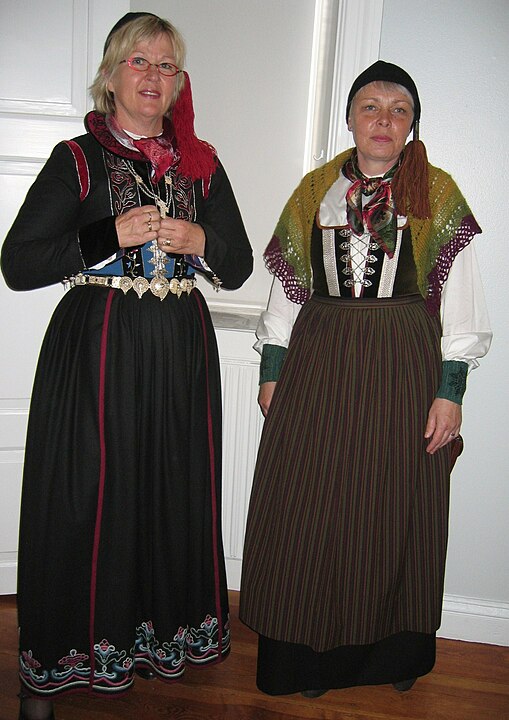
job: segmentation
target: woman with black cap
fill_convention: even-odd
[[[2,269],[9,286],[20,291],[63,281],[70,288],[56,308],[42,347],[32,397],[25,460],[20,532],[18,589],[22,718],[53,718],[51,699],[69,690],[116,696],[132,686],[135,671],[143,677],[177,681],[187,665],[203,666],[225,659],[230,647],[227,592],[221,534],[221,407],[219,365],[214,331],[204,298],[196,287],[195,272],[205,275],[216,288],[237,289],[252,272],[252,252],[230,184],[213,148],[195,136],[189,78],[183,70],[184,44],[179,32],[168,22],[149,13],[129,13],[118,22],[106,40],[104,56],[91,91],[97,109],[86,116],[87,134],[57,145],[29,192],[2,249]]]
[[[259,402],[266,417],[255,474],[245,541],[240,613],[242,620],[259,633],[257,687],[269,694],[301,693],[315,698],[332,688],[388,683],[403,692],[434,667],[435,633],[440,624],[447,536],[450,469],[461,426],[461,405],[468,372],[489,349],[491,333],[471,239],[481,230],[455,183],[445,172],[428,164],[425,149],[417,137],[421,108],[416,86],[406,71],[380,60],[356,78],[348,98],[347,121],[356,145],[305,177],[287,203],[263,258],[274,277],[268,308],[259,321],[256,347],[262,354]],[[404,145],[412,127],[415,139]]]

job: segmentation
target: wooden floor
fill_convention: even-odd
[[[399,694],[390,686],[356,688],[332,691],[315,700],[304,699],[300,694],[273,698],[258,692],[255,683],[256,651],[256,635],[238,621],[238,593],[230,593],[232,619],[232,653],[225,662],[215,667],[186,671],[185,679],[175,684],[137,680],[134,688],[118,699],[94,699],[80,694],[62,698],[55,703],[56,720],[163,720],[171,717],[180,720],[194,720],[205,718],[212,720],[293,720],[298,718],[339,720],[509,720],[509,648],[438,639],[437,663],[433,672],[419,681],[409,693]],[[16,720],[18,711],[16,694],[18,690],[16,649],[17,641],[15,596],[0,597],[0,720]]]

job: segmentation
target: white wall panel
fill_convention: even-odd
[[[87,103],[87,70],[88,2],[62,2],[47,0],[39,6],[39,13],[35,14],[33,5],[13,0],[2,0],[0,12],[3,31],[0,46],[0,67],[10,71],[0,73],[0,112],[10,112],[36,114],[83,116]],[[22,38],[23,50],[20,54],[20,38]]]

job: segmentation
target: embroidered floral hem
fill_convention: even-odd
[[[144,622],[137,628],[134,648],[120,649],[105,638],[94,645],[95,668],[92,682],[89,652],[71,649],[68,654],[58,660],[57,667],[45,670],[30,650],[22,651],[20,657],[20,680],[31,692],[40,696],[51,696],[65,692],[81,690],[104,694],[118,693],[128,689],[133,683],[136,663],[148,667],[162,680],[171,681],[181,678],[187,666],[202,666],[223,661],[231,650],[229,621],[220,633],[218,618],[207,616],[198,628],[180,628],[169,642],[158,640],[151,620]]]

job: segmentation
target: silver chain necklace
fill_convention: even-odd
[[[164,175],[165,185],[165,199],[160,198],[159,185],[156,186],[158,192],[155,192],[146,184],[141,176],[136,171],[131,161],[125,160],[127,168],[134,178],[140,191],[147,197],[153,200],[159,212],[161,218],[167,217],[170,210],[170,204],[172,200],[172,178],[167,174]],[[166,265],[169,261],[168,255],[160,249],[156,238],[151,243],[150,251],[154,256],[149,262],[154,265],[154,270],[150,273],[158,279],[165,276],[166,272]]]

